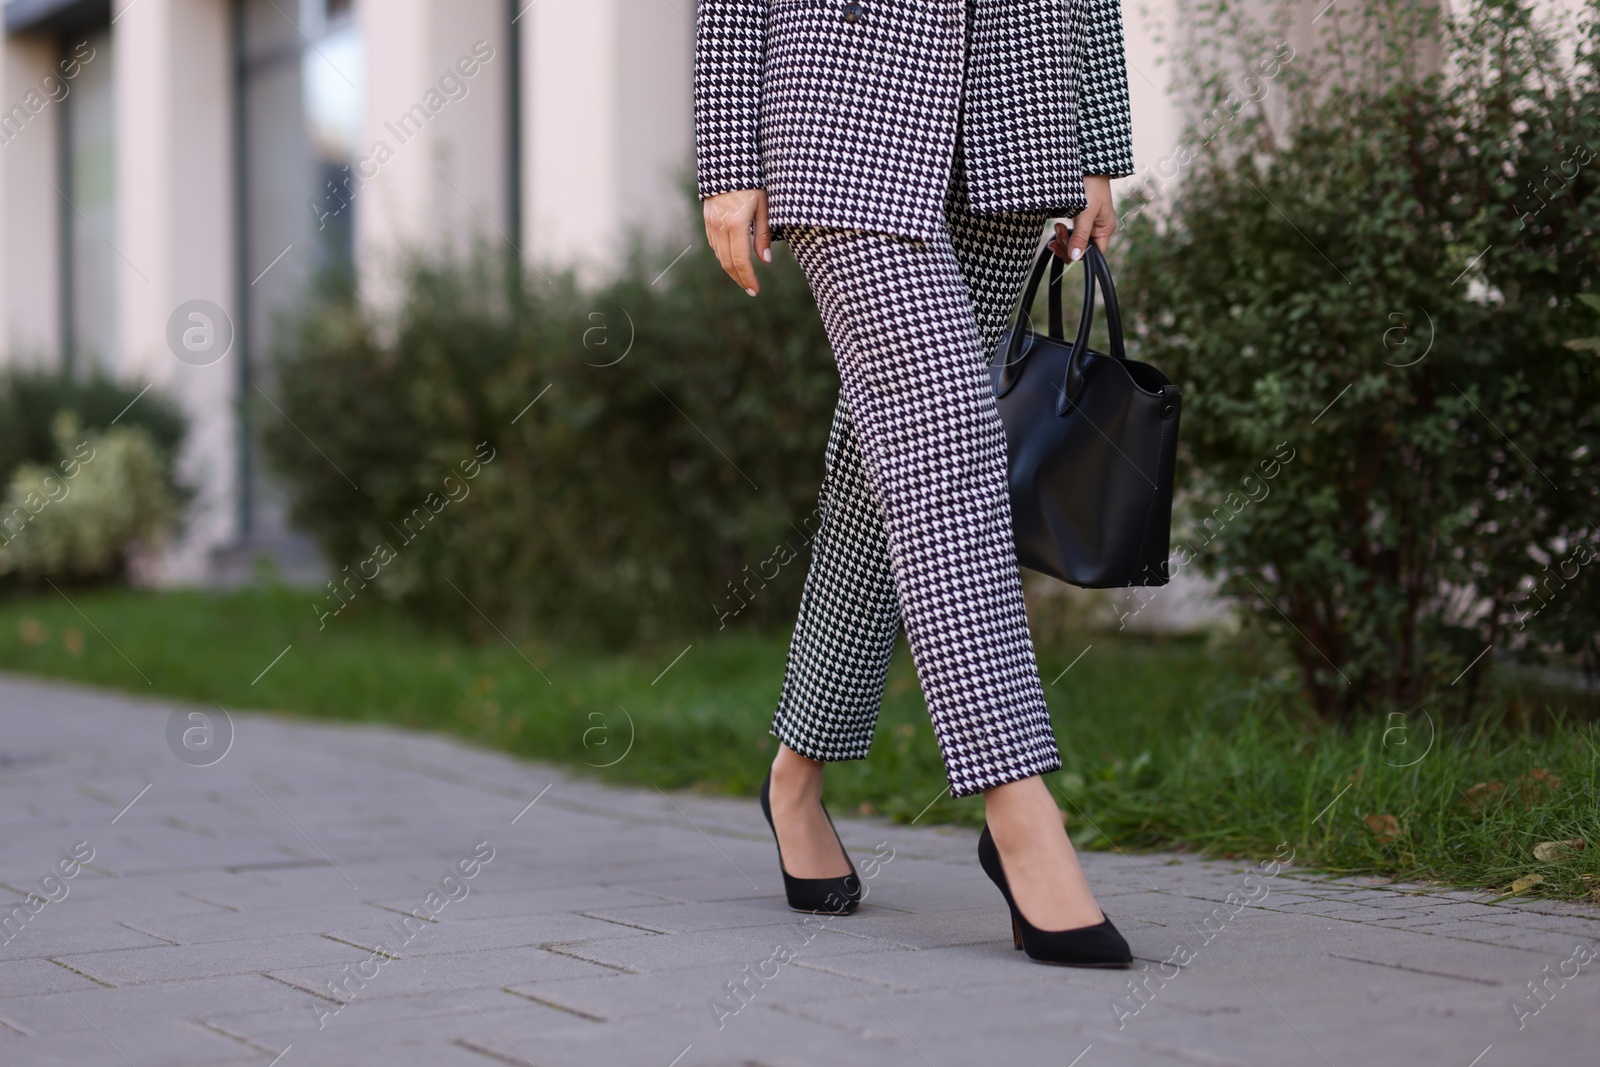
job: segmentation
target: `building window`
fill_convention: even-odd
[[[62,247],[61,295],[62,355],[65,369],[74,374],[99,370],[115,376],[121,369],[118,340],[118,281],[124,268],[114,244],[117,231],[116,152],[112,34],[108,26],[89,31],[61,35],[60,70],[75,72],[61,101],[59,186]]]
[[[251,280],[271,263],[272,270],[249,288],[247,316],[258,330],[250,339],[259,353],[268,342],[272,313],[301,299],[310,281],[327,270],[348,271],[353,261],[353,198],[341,194],[345,169],[353,160],[360,129],[365,57],[349,0],[301,0],[297,6],[284,0],[240,0],[241,37],[242,185],[244,264]]]
[[[238,165],[241,393],[247,400],[256,387],[271,392],[269,359],[275,326],[284,314],[302,309],[318,284],[336,279],[346,289],[353,272],[354,216],[359,207],[342,188],[361,130],[365,56],[351,0],[235,0],[237,67]],[[242,407],[240,528],[246,541],[271,542],[288,536],[279,493],[254,460],[256,445],[248,422],[249,402]]]

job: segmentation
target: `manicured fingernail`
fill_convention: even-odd
[[[771,253],[770,248],[762,249],[762,256],[763,260],[769,263],[771,262]]]
[[[1082,256],[1083,250],[1079,248],[1073,248],[1070,253],[1070,259],[1075,262]]]
[[[753,288],[746,288],[747,294],[754,298],[757,294],[757,291]]]

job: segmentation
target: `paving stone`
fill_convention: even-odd
[[[1063,986],[1085,987],[1108,995],[1126,981],[1127,971],[1096,971],[1045,967],[1031,963],[1013,949],[1009,938],[987,944],[903,951],[861,952],[818,957],[801,954],[795,965],[859,982],[871,981],[897,991],[1004,986],[1051,980]]]
[[[795,913],[768,900],[698,903],[642,904],[636,900],[629,906],[585,910],[585,915],[618,923],[633,925],[663,933],[679,933],[738,928],[786,926],[794,921]],[[860,915],[848,916],[852,925],[859,925]]]
[[[1569,934],[1537,929],[1531,929],[1478,919],[1452,920],[1448,919],[1434,924],[1416,927],[1414,932],[1465,941],[1502,946],[1522,952],[1544,955],[1569,955],[1574,945],[1586,940]],[[1588,943],[1600,953],[1600,939],[1590,939]]]
[[[744,964],[722,963],[664,971],[540,982],[506,987],[506,991],[560,1011],[610,1022],[667,1014],[719,1018],[715,1003],[742,1019],[749,1007],[793,1003],[840,994],[840,978],[814,969],[756,961],[747,972]],[[869,989],[883,988],[876,983],[867,982]],[[730,982],[739,988],[730,993]]]
[[[801,926],[803,916],[796,915],[788,926],[707,931],[689,935],[656,935],[577,942],[549,947],[608,967],[649,972],[710,963],[758,963],[770,957],[780,945],[806,958],[901,948],[896,943],[835,932],[833,926],[843,924],[848,917],[814,917],[819,926],[808,928]]]
[[[124,925],[107,917],[83,918],[67,909],[64,901],[61,905],[48,906],[31,919],[28,925],[2,950],[7,958],[44,957],[65,953],[147,947],[172,944],[161,936]],[[59,925],[47,939],[37,933],[48,924]]]
[[[99,952],[61,954],[51,959],[100,983],[116,986],[258,972],[302,962],[355,962],[367,955],[360,949],[307,932],[284,936],[258,937],[193,945],[170,945]]]
[[[113,1014],[110,1018],[89,1017],[95,1027],[29,1036],[0,1034],[0,1054],[6,1062],[53,1067],[125,1067],[129,1064],[161,1064],[165,1067],[221,1067],[247,1063],[259,1066],[266,1060],[259,1050],[188,1021],[119,1017]]]
[[[565,911],[576,912],[659,903],[659,899],[623,887],[588,885],[573,885],[544,888],[528,888],[518,885],[486,883],[477,886],[470,897],[460,903],[460,915],[455,914],[457,905],[451,904],[449,913],[450,921],[466,922],[519,917]],[[409,913],[421,901],[373,901],[374,905]]]
[[[270,977],[314,996],[337,997],[348,1003],[386,997],[402,997],[457,988],[466,989],[499,988],[509,985],[551,979],[617,974],[621,968],[578,956],[567,950],[516,948],[364,963],[373,957],[363,953],[348,966],[344,964],[281,968],[267,973]]]
[[[209,1016],[249,1009],[257,1011],[303,1010],[307,995],[257,973],[183,981],[151,983],[110,989],[101,986],[57,984],[70,993],[70,1001],[45,988],[46,996],[8,997],[0,1008],[0,1016],[37,1036],[62,1033],[79,1029],[93,1029],[87,1020],[107,1018],[201,1020]]]
[[[866,908],[852,916],[849,924],[840,923],[830,928],[836,933],[869,937],[916,949],[963,945],[990,945],[1010,941],[1011,933],[1008,913],[996,892],[993,901],[982,907],[921,912]]]
[[[104,987],[87,976],[42,958],[23,958],[0,962],[0,1016],[5,1014],[6,1006],[12,998],[53,995],[62,990],[67,992]]]
[[[1461,918],[1496,923],[1523,929],[1530,929],[1563,934],[1595,944],[1596,950],[1600,952],[1600,914],[1592,918],[1551,914],[1527,913],[1490,909],[1487,914],[1465,915],[1453,911],[1442,913],[1441,917],[1453,919]]]
[[[1600,909],[1368,878],[1327,879],[1290,867],[1269,878],[1251,861],[1206,861],[1185,853],[1083,853],[1084,870],[1141,961],[1133,972],[1040,967],[1012,949],[1004,904],[975,862],[975,830],[839,817],[839,829],[859,868],[880,842],[894,853],[876,868],[860,911],[807,928],[785,905],[769,829],[751,801],[617,788],[438,737],[367,725],[333,725],[235,713],[235,748],[213,768],[188,768],[167,751],[163,728],[174,704],[0,676],[0,719],[10,750],[41,755],[0,775],[0,911],[15,905],[77,840],[93,842],[96,860],[0,950],[0,1064],[165,1067],[333,1063],[355,1067],[481,1067],[492,1064],[691,1067],[1027,1063],[1145,1065],[1446,1065],[1591,1062],[1600,1037],[1594,965],[1519,1016],[1509,1005],[1563,963],[1579,940],[1600,947]],[[434,891],[451,865],[486,840],[495,853],[395,958],[378,963],[371,950]],[[790,964],[768,963],[779,943],[797,952]]]

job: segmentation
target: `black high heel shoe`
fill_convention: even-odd
[[[1039,930],[1023,916],[1013,900],[998,850],[986,824],[978,845],[980,865],[1002,893],[1010,910],[1015,948],[1026,951],[1029,958],[1037,962],[1066,966],[1098,968],[1128,968],[1132,961],[1131,951],[1124,938],[1102,911],[1103,922],[1095,925],[1058,931]]]
[[[824,878],[798,878],[790,875],[783,865],[781,849],[773,822],[769,800],[771,776],[770,770],[759,792],[761,807],[778,846],[780,862],[788,903],[792,910],[805,913],[848,914],[855,910],[862,896],[861,882],[846,851],[845,857],[851,868],[851,873],[847,876]],[[824,816],[832,823],[823,805]]]

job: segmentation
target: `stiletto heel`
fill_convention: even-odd
[[[1003,894],[1011,916],[1015,947],[1026,951],[1029,958],[1037,962],[1066,966],[1102,968],[1128,968],[1132,961],[1131,951],[1124,938],[1102,911],[1102,922],[1091,926],[1055,931],[1041,930],[1033,926],[1020,911],[1013,900],[998,850],[986,824],[978,846],[980,865]]]
[[[809,879],[790,876],[783,864],[782,854],[772,817],[769,797],[771,778],[770,770],[761,788],[760,800],[763,813],[772,831],[777,846],[788,903],[792,910],[805,913],[848,914],[855,910],[862,896],[860,879],[841,842],[840,847],[852,872],[847,876]],[[831,817],[823,804],[824,814],[832,827]]]

